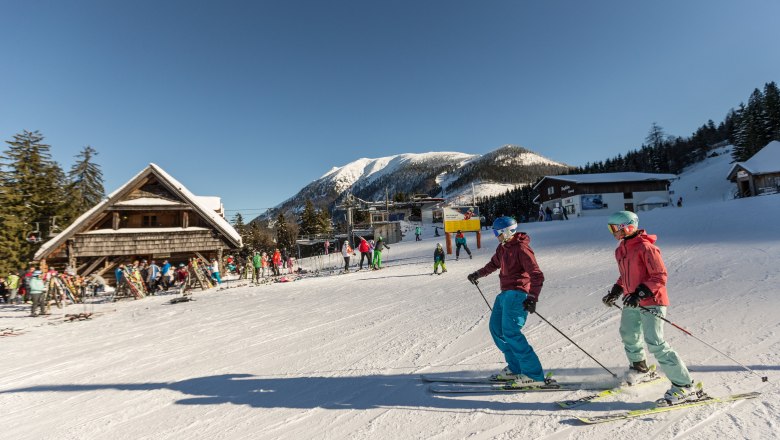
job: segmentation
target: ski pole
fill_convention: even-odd
[[[762,382],[768,382],[768,376],[761,376],[753,370],[733,358],[705,341],[697,337],[687,330],[667,319],[653,310],[640,305],[639,308],[644,311],[670,324],[687,335],[692,337],[702,343],[726,357],[742,367],[751,373],[761,378]],[[613,304],[617,308],[623,310],[620,306]]]
[[[479,284],[475,282],[474,284],[483,298],[490,311],[492,312],[492,310],[493,310],[488,301],[481,290],[478,285]]]
[[[535,314],[554,329],[563,336],[570,342],[598,364],[600,366],[609,373],[615,378],[618,378],[617,374],[614,373],[603,365],[585,350],[581,347],[565,334],[536,311]]]
[[[602,364],[586,351],[546,319],[537,312],[534,313],[538,316],[549,325],[557,331],[569,341],[578,348],[582,351],[604,369],[609,373],[615,378],[619,377],[618,376]],[[485,297],[478,285],[479,284],[474,283],[477,288],[491,311],[492,313],[492,308]]]

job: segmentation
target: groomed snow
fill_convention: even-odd
[[[410,240],[390,245],[382,271],[303,279],[293,282],[194,293],[196,301],[171,305],[169,295],[97,305],[70,305],[46,318],[27,318],[28,307],[0,306],[0,328],[15,328],[23,334],[0,338],[0,406],[3,410],[2,439],[611,439],[724,438],[769,439],[780,433],[780,319],[779,271],[780,251],[780,195],[732,200],[701,190],[717,184],[703,178],[718,157],[684,175],[685,186],[676,190],[692,203],[640,213],[641,226],[656,235],[669,271],[670,319],[770,380],[766,383],[700,342],[667,325],[666,336],[711,395],[761,390],[760,399],[673,412],[603,425],[581,426],[572,417],[639,408],[662,395],[668,383],[657,384],[579,409],[561,410],[553,401],[587,394],[583,391],[504,395],[435,396],[419,378],[420,373],[447,372],[488,374],[505,366],[488,333],[488,307],[465,276],[486,263],[496,245],[490,232],[483,235],[483,249],[477,249],[473,233],[468,238],[475,259],[447,260],[448,273],[430,276],[436,239],[427,228],[420,243]],[[619,313],[599,301],[618,276],[613,254],[615,243],[600,217],[589,217],[525,225],[546,280],[537,311],[612,370],[621,373],[627,364],[618,335]],[[562,381],[589,380],[608,384],[610,376],[539,318],[532,315],[524,331],[546,367]],[[495,273],[479,285],[489,301],[499,292]],[[63,323],[63,313],[96,312],[93,320]],[[338,256],[305,262],[310,268],[337,266]]]

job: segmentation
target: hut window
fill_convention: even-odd
[[[142,221],[142,227],[152,227],[157,226],[158,223],[156,215],[144,215]]]

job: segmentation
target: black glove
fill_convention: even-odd
[[[612,307],[620,296],[623,294],[623,289],[617,284],[615,284],[607,295],[602,298],[602,302],[608,307]]]
[[[537,300],[529,296],[524,300],[523,304],[524,308],[527,312],[532,314],[535,313],[536,305]]]
[[[479,273],[477,272],[473,272],[467,276],[467,278],[472,284],[477,285],[478,283]]]
[[[627,307],[638,307],[640,301],[653,296],[653,292],[646,286],[644,284],[640,284],[634,292],[627,296],[623,300],[623,304]]]

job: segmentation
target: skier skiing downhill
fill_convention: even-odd
[[[535,307],[545,278],[536,261],[534,253],[530,246],[530,237],[522,232],[516,232],[517,224],[513,218],[504,216],[496,219],[493,224],[493,231],[499,242],[494,255],[485,266],[467,277],[470,282],[476,285],[479,277],[484,277],[495,271],[500,270],[499,276],[501,292],[495,299],[489,325],[490,331],[496,346],[503,352],[508,365],[499,373],[493,376],[494,380],[508,381],[508,386],[520,387],[532,384],[552,384],[554,380],[545,378],[542,366],[538,357],[521,331],[529,314],[535,312]]]
[[[642,382],[642,376],[649,373],[642,342],[642,338],[658,362],[662,371],[672,383],[671,387],[657,403],[661,404],[675,404],[699,398],[704,392],[693,385],[693,380],[685,364],[672,347],[664,340],[662,320],[643,310],[645,308],[653,311],[660,316],[665,316],[669,302],[666,289],[667,273],[659,248],[654,244],[658,238],[654,235],[648,235],[645,230],[639,229],[639,220],[637,215],[630,211],[620,211],[611,215],[608,220],[608,228],[619,243],[615,253],[620,275],[610,292],[601,300],[610,308],[622,294],[624,306],[621,319],[620,332],[626,354],[630,365],[626,380],[630,383]]]

